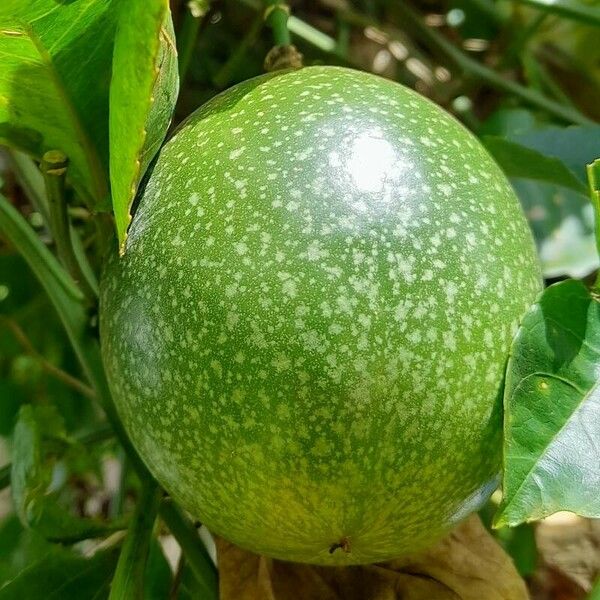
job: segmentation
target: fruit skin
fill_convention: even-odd
[[[312,67],[255,78],[226,91],[195,112],[163,147],[134,216],[123,259],[113,259],[102,284],[100,325],[104,360],[117,407],[132,440],[154,475],[176,500],[215,532],[247,549],[283,559],[324,564],[353,564],[379,561],[421,549],[437,539],[487,498],[498,481],[501,440],[501,384],[510,342],[520,318],[540,291],[540,274],[530,232],[509,183],[478,141],[447,113],[410,90],[373,75],[335,67]]]

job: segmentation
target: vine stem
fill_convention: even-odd
[[[48,203],[44,186],[44,181],[39,168],[31,158],[25,154],[13,149],[7,149],[11,162],[11,168],[18,182],[34,209],[41,214],[44,224],[49,229],[50,227],[50,217]]]
[[[35,359],[45,371],[68,386],[85,396],[91,399],[95,399],[96,395],[93,389],[78,379],[53,364],[37,351],[23,330],[16,321],[1,315],[0,316],[0,323],[4,323],[6,327],[10,329],[14,336],[25,352]]]
[[[418,33],[422,39],[444,54],[460,69],[466,74],[476,78],[495,88],[513,95],[533,106],[546,111],[564,121],[584,125],[595,124],[595,122],[573,108],[555,101],[538,92],[506,78],[490,68],[469,57],[442,35],[428,27],[416,13],[403,2],[397,2],[393,6],[407,22],[410,28]],[[296,17],[291,17],[288,26],[298,36],[310,44],[325,52],[338,55],[337,45],[334,39],[320,32]],[[375,20],[351,10],[343,10],[338,13],[340,18],[363,27],[372,26],[382,30],[381,25]],[[255,0],[238,0],[242,3],[256,10],[260,10],[260,3]],[[396,39],[394,35],[390,35],[390,39]]]
[[[263,27],[264,20],[260,15],[256,15],[246,33],[242,39],[237,45],[235,49],[230,55],[228,59],[213,78],[213,82],[216,87],[222,89],[226,88],[230,83],[233,75],[240,62],[245,58],[250,47],[254,44],[260,33]]]
[[[183,87],[189,67],[191,63],[199,33],[203,20],[208,10],[208,2],[205,10],[199,10],[197,6],[190,3],[184,7],[185,13],[182,19],[181,28],[176,40],[177,45],[180,86]]]
[[[152,479],[148,479],[142,482],[142,491],[123,545],[112,582],[109,600],[144,600],[144,575],[151,542],[153,529],[160,501],[160,490]]]
[[[74,249],[72,237],[74,233],[71,228],[67,207],[66,192],[66,175],[68,164],[68,159],[61,151],[51,150],[44,154],[41,163],[41,169],[45,183],[49,209],[50,227],[59,258],[80,288],[89,302],[93,305],[97,298],[97,291],[92,288],[82,270]]]
[[[337,44],[335,39],[302,20],[290,14],[286,24],[288,31],[301,38],[308,43],[323,52],[337,54]],[[255,11],[260,11],[264,5],[258,0],[237,0],[242,4]],[[343,55],[339,58],[345,58]]]
[[[595,218],[595,234],[597,251],[600,255],[600,158],[587,165],[586,169],[589,186],[590,198],[594,210]],[[600,294],[600,271],[598,271],[595,281],[592,287],[597,294]]]
[[[266,0],[265,20],[272,30],[273,34],[273,39],[276,46],[288,46],[292,43],[287,23],[290,11],[288,5],[278,0]]]
[[[216,568],[205,547],[199,538],[197,530],[170,498],[165,498],[159,508],[160,516],[181,547],[187,562],[203,592],[201,597],[206,600],[218,598],[218,580]]]

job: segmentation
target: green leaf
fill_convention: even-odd
[[[145,572],[144,583],[144,596],[145,600],[153,600],[165,598],[170,598],[170,592],[172,584],[172,574],[170,566],[162,550],[161,546],[156,539],[152,539]]]
[[[123,244],[130,219],[130,210],[138,184],[150,161],[158,150],[169,126],[178,92],[178,75],[173,29],[167,0],[132,0],[122,4],[115,44],[113,71],[110,93],[110,175],[114,210],[119,242]]]
[[[0,141],[40,159],[46,150],[59,149],[70,158],[69,177],[83,198],[96,205],[106,200],[108,195],[108,93],[115,26],[113,2],[109,0],[80,0],[76,2],[56,2],[52,0],[33,0],[29,2],[5,0],[0,9],[0,128]]]
[[[217,570],[207,550],[198,535],[198,531],[171,499],[167,498],[160,505],[159,512],[160,516],[182,549],[183,554],[196,580],[197,587],[202,591],[197,596],[207,600],[219,598]]]
[[[593,587],[588,597],[587,596],[587,600],[600,600],[600,578],[598,578],[595,582]]]
[[[594,230],[594,216],[587,192],[576,192],[571,189],[534,179],[512,178],[511,182],[522,204],[534,233],[545,277],[552,278],[566,275],[577,278],[586,276],[599,266]],[[595,125],[564,127],[549,126],[538,121],[530,111],[520,110],[499,110],[486,121],[479,132],[483,136],[502,136],[511,141],[536,151],[548,157],[560,160],[582,183],[586,183],[585,166],[600,155],[600,126]]]
[[[600,156],[600,125],[587,125],[566,127],[547,126],[522,132],[514,135],[510,135],[511,140],[537,151],[547,156],[556,158],[562,161],[582,182],[586,183],[586,165]]]
[[[589,25],[600,26],[600,8],[591,4],[586,4],[577,0],[516,0],[519,2],[549,13],[563,17],[579,21]]]
[[[481,140],[508,177],[538,180],[568,188],[581,193],[585,193],[586,187],[563,162],[556,158],[547,156],[536,150],[528,148],[518,143],[500,137],[486,136]]]
[[[54,455],[64,452],[68,443],[62,419],[52,406],[33,407],[25,404],[20,411],[13,439],[13,460],[11,472],[11,489],[16,512],[24,525],[36,531],[46,539],[69,543],[89,538],[103,536],[123,527],[120,523],[105,523],[90,519],[74,517],[57,503],[57,493],[49,493],[53,473],[52,464],[46,455],[48,446]]]
[[[0,589],[0,600],[13,600],[17,599],[38,600],[63,600],[78,599],[102,600],[107,598],[111,580],[118,554],[113,550],[98,552],[91,558],[85,558],[70,551],[55,549],[49,553],[43,558],[27,567]]]
[[[151,544],[153,527],[156,517],[161,495],[159,489],[153,481],[149,480],[143,482],[142,491],[123,545],[111,587],[110,600],[143,600],[146,566]]]
[[[12,512],[0,522],[0,586],[14,577],[27,566],[43,557],[50,551],[56,547],[31,530],[24,529],[16,516]]]
[[[581,282],[568,280],[548,288],[526,316],[514,341],[507,369],[505,388],[504,475],[503,485],[504,497],[496,518],[495,526],[511,526],[543,518],[558,511],[567,510],[589,517],[600,517],[600,471],[600,392],[597,375],[600,364],[600,305]]]

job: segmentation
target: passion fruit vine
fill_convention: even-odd
[[[155,477],[177,501],[214,532],[247,549],[282,559],[323,564],[352,564],[379,561],[423,548],[480,505],[496,486],[500,468],[501,388],[507,352],[519,320],[540,291],[540,275],[531,234],[509,183],[476,139],[443,110],[405,87],[369,74],[335,67],[314,67],[263,76],[235,86],[196,111],[163,148],[139,202],[122,259],[114,259],[104,275],[101,302],[101,331],[104,359],[117,406],[130,437]]]

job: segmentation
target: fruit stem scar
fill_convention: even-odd
[[[338,549],[340,549],[347,554],[351,552],[351,546],[350,541],[348,537],[343,537],[340,541],[332,544],[329,549],[329,553],[332,554]]]

